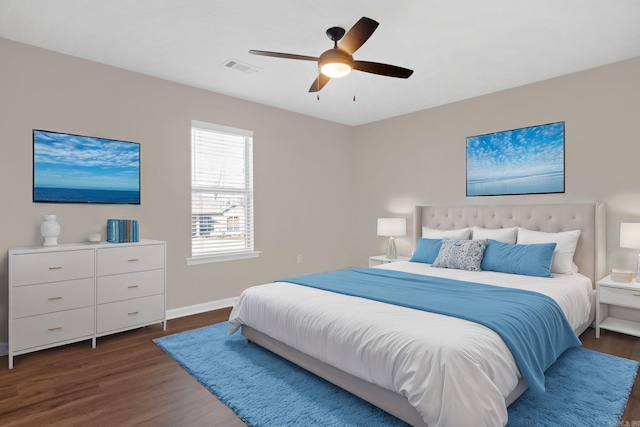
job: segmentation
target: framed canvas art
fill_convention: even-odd
[[[564,122],[551,123],[469,137],[466,140],[466,196],[518,195],[527,194],[564,193],[565,185]]]

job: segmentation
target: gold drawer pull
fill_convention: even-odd
[[[133,311],[135,312],[129,312],[128,315],[130,315],[130,316],[139,314],[139,312],[137,311]]]
[[[49,297],[48,299],[49,301],[56,300],[60,300],[63,298],[60,296],[56,297]]]
[[[140,260],[137,258],[133,258],[135,259],[128,259],[129,262],[136,262]]]
[[[140,286],[138,285],[131,285],[127,287],[130,289],[137,288]]]
[[[62,269],[62,266],[58,266],[54,267],[49,267],[49,270],[57,270]]]
[[[636,293],[634,294],[632,295],[634,296],[640,296],[640,294]]]
[[[48,328],[48,332],[49,331],[61,330],[62,328],[61,326],[57,326],[59,327]]]

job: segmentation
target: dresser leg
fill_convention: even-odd
[[[95,349],[96,347],[96,337],[93,337],[92,340],[92,349]]]
[[[13,369],[13,355],[9,355],[8,358],[8,365],[9,369]]]

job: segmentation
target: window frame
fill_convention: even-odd
[[[234,128],[200,121],[192,120],[190,129],[191,179],[191,257],[186,259],[187,265],[193,265],[216,262],[255,258],[262,252],[255,250],[255,224],[253,210],[254,199],[253,178],[253,132],[247,130]],[[245,150],[245,173],[250,175],[244,178],[248,181],[248,186],[242,190],[238,190],[238,193],[245,193],[248,198],[244,222],[247,227],[247,235],[251,243],[250,248],[246,248],[241,250],[211,251],[200,255],[194,255],[194,239],[198,234],[194,234],[194,217],[201,217],[212,216],[209,214],[194,214],[193,197],[194,193],[203,189],[194,187],[193,162],[194,164],[194,144],[193,135],[194,129],[226,134],[234,136],[242,136],[245,140],[244,148]],[[226,189],[218,189],[223,193],[227,192],[235,193]],[[237,214],[233,218],[240,218]],[[216,189],[212,185],[211,189]]]

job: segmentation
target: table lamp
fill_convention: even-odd
[[[620,248],[640,249],[640,223],[621,223],[620,230]],[[636,282],[640,281],[640,253],[639,255],[636,273]]]
[[[396,259],[397,257],[396,247],[394,239],[394,236],[406,236],[406,218],[379,218],[377,225],[377,236],[389,236],[389,240],[387,246],[386,257],[389,259]]]

